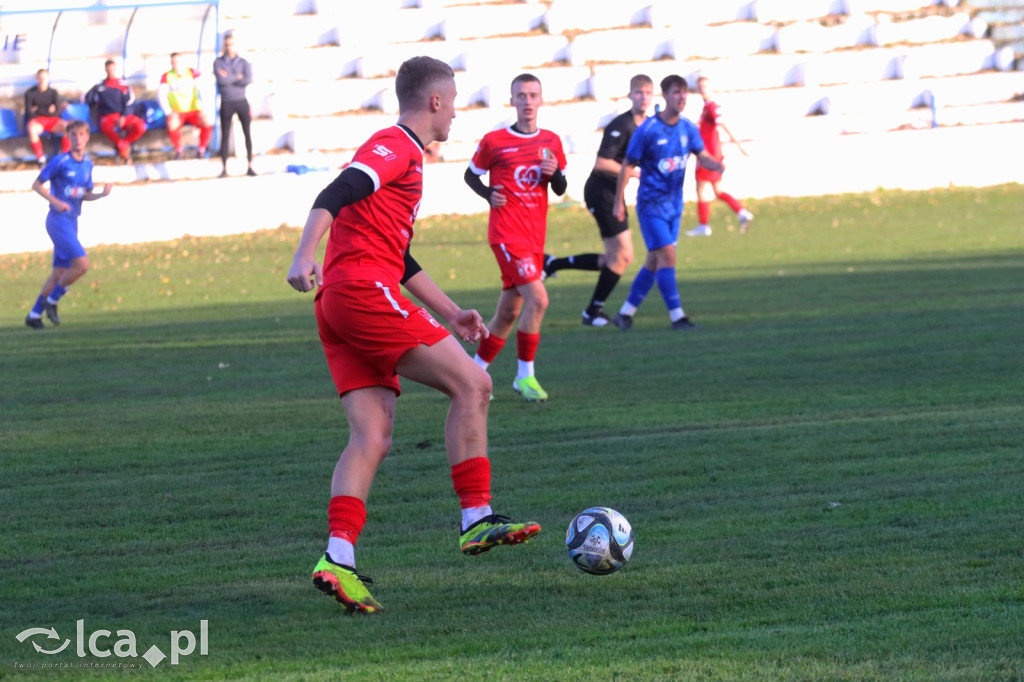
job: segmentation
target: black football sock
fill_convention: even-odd
[[[600,254],[593,253],[576,255],[560,258],[555,258],[548,264],[547,269],[550,272],[556,272],[560,270],[567,269],[594,271],[600,270],[599,262]]]
[[[591,305],[597,307],[603,307],[604,303],[609,297],[619,281],[621,276],[606,267],[601,268],[597,284],[595,288]]]

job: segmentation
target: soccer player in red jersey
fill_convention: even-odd
[[[494,316],[488,325],[489,333],[480,344],[475,360],[485,370],[502,349],[517,320],[518,370],[513,389],[529,401],[545,401],[548,396],[535,377],[534,362],[540,338],[541,323],[548,304],[548,296],[542,280],[547,222],[548,186],[558,195],[564,194],[567,184],[564,172],[566,161],[559,135],[537,127],[537,113],[543,102],[541,83],[536,76],[524,72],[512,80],[511,103],[516,110],[516,123],[506,128],[489,132],[481,140],[464,176],[468,185],[490,204],[488,239],[501,271],[502,289]],[[489,173],[489,186],[485,186],[480,177]]]
[[[373,134],[356,152],[350,165],[319,194],[309,214],[287,278],[290,285],[303,293],[318,285],[315,303],[317,323],[330,370],[348,420],[350,438],[334,470],[328,514],[330,534],[327,550],[313,571],[314,586],[341,602],[349,613],[375,613],[382,608],[365,587],[370,581],[355,572],[354,546],[366,520],[366,502],[376,470],[390,449],[396,400],[400,392],[399,375],[433,388],[452,399],[444,432],[452,480],[462,508],[461,551],[474,556],[499,545],[524,543],[541,529],[537,523],[513,523],[490,508],[490,464],[487,454],[487,412],[491,389],[491,377],[472,360],[449,332],[427,311],[401,295],[402,285],[447,323],[462,340],[475,343],[488,334],[478,311],[460,309],[414,260],[408,251],[421,198],[425,145],[447,139],[455,112],[455,77],[449,65],[429,57],[415,57],[402,64],[394,82],[400,111],[397,124]],[[316,260],[317,245],[329,233],[323,267]]]
[[[722,173],[704,167],[698,162],[695,173],[697,189],[699,226],[686,232],[686,236],[710,236],[712,232],[709,223],[711,202],[716,198],[726,203],[738,216],[741,234],[745,232],[749,224],[753,219],[753,214],[731,195],[723,191],[720,186]],[[720,162],[724,159],[719,129],[725,131],[729,138],[746,157],[747,153],[720,117],[720,107],[712,98],[712,92],[708,77],[701,76],[697,81],[698,90],[705,102],[700,119],[699,130],[707,152],[716,160]]]

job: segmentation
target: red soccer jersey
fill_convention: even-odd
[[[705,146],[705,150],[715,159],[722,159],[722,147],[718,129],[719,109],[719,105],[712,101],[706,101],[700,117],[700,133]]]
[[[351,166],[365,172],[374,182],[374,194],[341,210],[331,225],[324,265],[324,286],[347,280],[370,280],[397,285],[404,273],[404,255],[413,236],[413,227],[422,197],[423,146],[402,127],[395,125],[376,133],[356,151]]]
[[[489,132],[482,138],[470,163],[471,171],[478,175],[489,173],[489,186],[502,186],[501,192],[507,197],[507,204],[499,208],[491,207],[488,228],[488,240],[491,245],[502,244],[525,253],[543,252],[546,235],[549,178],[541,178],[540,164],[546,154],[554,154],[559,168],[564,172],[566,165],[566,159],[559,136],[549,130],[539,129],[531,134],[520,133],[508,128]]]

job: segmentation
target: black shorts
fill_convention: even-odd
[[[584,195],[585,205],[594,217],[597,223],[603,239],[611,238],[628,230],[628,211],[625,220],[619,221],[613,214],[613,210],[617,180],[607,176],[595,173],[591,173],[584,186]]]

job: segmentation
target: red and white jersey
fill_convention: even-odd
[[[356,152],[350,165],[366,173],[374,182],[374,193],[362,200],[341,209],[331,226],[324,264],[324,285],[350,280],[368,280],[397,285],[404,273],[404,256],[414,233],[413,227],[422,197],[423,146],[401,126],[396,125],[373,134]]]
[[[720,106],[715,102],[706,100],[700,118],[699,130],[706,150],[714,159],[723,159],[722,146],[718,129],[718,125],[720,116]]]
[[[510,127],[487,133],[481,140],[470,162],[470,170],[477,175],[489,174],[489,187],[501,186],[501,192],[508,200],[504,206],[490,209],[488,232],[489,244],[504,244],[513,250],[528,253],[543,252],[546,236],[549,178],[541,178],[540,164],[546,155],[554,155],[561,171],[566,169],[566,159],[559,136],[548,130],[540,129],[530,134],[520,133]]]

